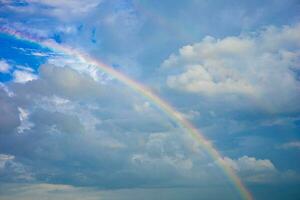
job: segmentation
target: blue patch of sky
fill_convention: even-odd
[[[26,67],[31,69],[33,73],[38,74],[38,69],[40,65],[46,62],[49,56],[48,54],[53,52],[51,50],[34,43],[18,39],[12,36],[5,34],[0,34],[0,42],[1,46],[0,51],[0,59],[5,60],[11,67],[10,73],[0,73],[0,82],[6,82],[12,80],[12,73],[16,70],[18,66]],[[34,55],[35,53],[44,54],[43,56]]]
[[[96,43],[97,42],[96,37],[96,28],[93,28],[92,31],[91,35],[92,34],[91,38],[92,36],[91,41],[92,43]]]
[[[58,33],[54,33],[52,37],[50,38],[56,41],[58,43],[62,43],[62,38],[60,34]]]

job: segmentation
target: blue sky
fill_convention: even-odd
[[[203,1],[193,0],[183,1],[109,0],[65,1],[35,0],[0,0],[0,30],[15,31],[40,40],[46,40],[77,49],[107,64],[145,85],[176,108],[187,119],[220,151],[223,160],[241,179],[256,199],[299,199],[300,173],[300,81],[300,5],[298,0],[230,1]],[[241,199],[237,191],[206,151],[154,104],[119,81],[107,74],[73,56],[65,55],[37,44],[0,32],[0,199],[85,199],[90,200],[107,199],[111,200],[128,199],[183,199],[188,200],[209,199]]]

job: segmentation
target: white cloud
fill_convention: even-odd
[[[282,109],[291,110],[300,109],[298,102],[300,95],[300,83],[298,78],[300,68],[299,64],[300,58],[300,24],[292,26],[286,26],[282,28],[269,27],[262,31],[251,35],[243,35],[218,39],[208,36],[204,38],[201,42],[185,46],[180,49],[178,54],[173,54],[166,60],[162,64],[162,69],[166,74],[166,83],[169,88],[191,93],[209,96],[223,95],[232,94],[246,96],[261,104],[269,109],[278,110]],[[271,97],[273,102],[268,102]]]
[[[64,12],[69,11],[72,13],[85,13],[89,11],[91,9],[95,7],[100,3],[101,3],[101,0],[90,0],[86,1],[74,0],[61,1],[43,0],[27,0],[28,3],[37,3],[45,5],[50,7],[53,8],[53,9],[55,13],[53,14],[60,14],[60,12]],[[62,13],[65,14],[67,13]]]
[[[69,67],[81,73],[82,73],[86,74],[90,76],[96,81],[98,81],[104,84],[114,79],[113,77],[100,71],[98,67],[87,62],[86,60],[78,58],[73,56],[73,57],[65,55],[59,56],[59,55],[51,57],[47,61],[47,63],[53,65],[61,67]]]
[[[32,68],[23,66],[21,65],[16,65],[16,68],[20,70],[21,71],[34,72],[34,70]]]
[[[48,57],[52,56],[57,55],[57,53],[51,52],[44,52],[34,49],[30,48],[16,47],[12,47],[12,48],[22,52],[23,54],[32,56],[41,57]],[[18,67],[18,68],[27,70],[31,71],[32,69],[33,68],[26,67],[19,65],[15,66]],[[22,25],[19,26],[21,27],[17,27],[15,28],[26,29],[26,27],[22,27]],[[6,29],[11,31],[13,30],[11,26],[10,28],[6,28]],[[29,30],[31,31],[29,32],[35,32],[33,31]]]
[[[243,156],[235,160],[228,157],[224,157],[223,160],[226,164],[238,173],[241,177],[247,181],[252,182],[271,182],[275,180],[277,177],[278,179],[280,174],[279,172],[271,161],[267,159],[257,159],[254,157]]]
[[[32,52],[31,55],[39,57],[45,57],[49,55],[47,53],[37,52]]]
[[[150,102],[146,101],[141,104],[134,104],[133,106],[135,111],[143,113],[145,113],[150,110],[151,110],[151,106]]]
[[[14,70],[13,76],[14,78],[14,82],[19,83],[25,83],[29,81],[35,80],[39,77],[38,76],[32,73],[25,71],[17,70],[15,72]]]
[[[14,155],[0,154],[0,170],[4,169],[5,165],[8,161],[12,160],[16,157],[12,156]]]
[[[180,75],[170,76],[167,79],[167,85],[172,88],[176,88],[181,90],[185,90],[189,92],[202,92],[208,95],[211,95],[219,93],[239,93],[246,94],[255,95],[255,89],[248,83],[246,81],[232,78],[221,80],[218,82],[214,82],[214,77],[200,65],[196,65],[192,66],[188,66],[188,70]],[[224,69],[222,73],[226,76],[230,74],[232,75],[235,73],[232,71]],[[222,77],[224,75],[218,74]]]
[[[27,110],[20,107],[18,107],[19,112],[20,126],[17,127],[17,129],[18,133],[22,133],[27,130],[30,130],[34,125],[33,123],[29,121],[29,116],[30,114],[28,110],[27,112]]]
[[[280,146],[280,148],[285,149],[300,149],[300,141],[290,141],[292,142],[285,143]]]
[[[70,103],[70,100],[64,98],[54,95],[52,98],[48,99],[46,100],[48,100],[54,104],[56,106],[66,105],[66,104]]]
[[[257,159],[253,157],[252,157],[245,156],[241,157],[236,160],[230,159],[232,158],[225,157],[224,160],[229,166],[238,171],[244,171],[248,170],[253,171],[267,171],[271,170],[272,171],[276,170],[275,166],[273,164],[270,160],[266,159]]]
[[[190,110],[184,113],[181,113],[181,116],[182,114],[184,118],[191,120],[195,119],[200,116],[200,112],[196,110]]]
[[[0,58],[0,73],[9,73],[9,71],[11,68],[9,64],[4,60],[1,60]]]

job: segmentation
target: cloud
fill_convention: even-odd
[[[0,170],[3,170],[4,169],[6,164],[9,160],[13,160],[14,158],[15,157],[11,155],[1,154],[0,155]]]
[[[224,157],[223,160],[226,164],[230,167],[244,180],[250,183],[276,183],[289,182],[296,181],[296,182],[300,180],[300,174],[292,170],[281,171],[277,169],[274,165],[271,160],[267,159],[258,159],[254,157],[244,156],[243,156],[237,159],[232,159],[228,157]]]
[[[44,0],[40,1],[36,0],[27,0],[22,3],[17,4],[13,1],[7,0],[9,1],[2,2],[4,7],[7,9],[15,12],[34,15],[38,10],[42,11],[42,12],[41,16],[46,15],[50,16],[55,17],[61,20],[69,20],[75,17],[79,17],[85,14],[87,14],[93,9],[99,5],[102,1],[100,0],[90,0],[83,2],[78,0],[66,1],[60,2],[62,1],[54,1]]]
[[[211,160],[203,148],[181,129],[155,108],[152,104],[141,97],[136,95],[129,89],[115,81],[109,81],[105,84],[94,79],[91,75],[80,70],[73,69],[67,65],[58,67],[53,65],[41,65],[39,78],[22,84],[12,83],[8,85],[9,89],[14,92],[15,96],[9,97],[9,102],[13,103],[15,110],[11,113],[16,115],[20,124],[14,126],[18,131],[22,130],[22,134],[18,134],[14,131],[9,131],[7,135],[0,138],[0,152],[9,152],[32,169],[32,177],[40,182],[66,184],[68,185],[117,189],[115,188],[152,187],[197,186],[203,184],[216,184],[215,179],[220,180],[217,184],[225,184],[226,180],[218,179],[222,174],[217,166],[213,168],[207,165]],[[260,160],[249,157],[243,157],[237,160],[226,158],[226,162],[232,162],[238,173],[246,173],[245,179],[255,182],[270,180],[266,174],[277,170],[270,160]],[[199,115],[191,111],[190,115]],[[19,146],[11,150],[10,146]]]
[[[1,83],[0,82],[0,87],[9,97],[13,97],[14,95],[14,93],[8,89],[8,88],[5,84]]]
[[[238,171],[275,171],[276,169],[275,167],[271,161],[267,159],[257,159],[253,157],[244,156],[237,159],[238,160],[233,160],[227,157],[224,158],[224,161],[231,167],[235,170]]]
[[[9,71],[11,68],[9,64],[4,60],[0,59],[0,73],[9,73]]]
[[[162,198],[166,200],[195,200],[199,199],[199,196],[208,200],[218,200],[220,194],[223,194],[222,199],[227,200],[238,199],[232,192],[230,189],[218,187],[212,189],[207,187],[191,188],[138,188],[114,190],[100,190],[96,188],[76,187],[69,185],[57,184],[38,183],[34,184],[3,184],[0,189],[1,197],[6,200],[75,200],[79,200],[83,199],[88,200],[137,200],[141,199],[146,200],[160,199]]]
[[[52,200],[56,199],[73,200],[87,199],[88,200],[102,200],[102,192],[91,189],[82,188],[78,187],[74,187],[70,185],[51,184],[43,183],[39,184],[7,184],[3,186],[6,190],[1,191],[1,197],[5,199],[10,200],[14,199],[15,200],[19,199],[26,200]]]
[[[277,170],[271,161],[267,159],[257,159],[253,157],[244,156],[235,160],[227,157],[226,156],[223,160],[226,164],[236,171],[239,175],[243,177],[243,179],[249,182],[264,183],[269,182],[273,182],[275,178],[278,178],[278,171]]]
[[[23,170],[22,176],[9,172],[13,169],[3,171],[4,182],[11,183],[25,182],[68,185],[73,190],[56,188],[45,189],[44,193],[30,188],[31,194],[20,194],[31,199],[43,199],[45,192],[50,199],[60,198],[65,199],[73,197],[80,185],[89,190],[95,187],[103,189],[109,189],[114,192],[125,188],[129,190],[162,187],[197,187],[203,185],[209,188],[216,184],[224,186],[228,184],[227,180],[222,179],[223,175],[218,166],[213,168],[207,165],[211,160],[202,148],[166,117],[147,101],[116,81],[109,81],[104,84],[96,80],[89,74],[64,65],[59,67],[47,64],[39,69],[39,78],[22,84],[12,82],[6,86],[16,95],[10,97],[3,91],[5,96],[15,109],[11,112],[20,119],[20,112],[18,108],[23,108],[23,118],[35,125],[24,130],[22,134],[18,134],[14,131],[10,131],[4,136],[0,136],[0,152],[6,152],[10,155],[14,155]],[[253,159],[247,158],[240,161],[232,160],[237,162],[241,173],[244,180],[257,183],[269,183],[273,181],[272,165],[265,160]],[[88,198],[94,198],[94,192],[87,194]],[[289,177],[295,177],[295,173],[290,173]],[[83,190],[79,189],[79,196],[83,194]],[[218,194],[228,194],[223,191]],[[50,197],[53,193],[58,194]],[[255,167],[259,169],[255,171]]]
[[[98,81],[104,84],[114,79],[114,78],[109,75],[106,74],[101,72],[98,67],[98,66],[90,64],[83,60],[79,58],[65,55],[60,56],[59,54],[48,59],[47,62],[50,65],[58,66],[63,67],[69,67],[75,70],[88,75],[92,77],[95,81]]]
[[[134,107],[135,111],[140,112],[145,112],[149,111],[150,108],[151,110],[151,106],[150,102],[147,101],[142,104],[141,105],[139,104],[134,105]]]
[[[226,180],[220,179],[222,175],[218,167],[213,167],[206,165],[211,161],[205,150],[182,130],[142,97],[136,95],[129,89],[113,80],[104,83],[96,79],[90,74],[82,70],[84,62],[77,67],[71,67],[70,65],[56,66],[48,64],[42,65],[39,70],[39,78],[22,84],[13,82],[7,85],[8,89],[16,95],[9,97],[6,92],[2,91],[3,108],[10,107],[9,115],[4,115],[2,121],[6,128],[5,134],[0,135],[0,152],[8,152],[18,158],[18,163],[23,166],[23,173],[35,180],[47,183],[55,183],[79,186],[106,188],[114,189],[119,188],[133,188],[158,187],[191,186],[215,184],[215,180],[219,180],[218,184],[225,184]],[[226,162],[231,162],[233,167],[240,173],[244,179],[254,182],[266,182],[272,179],[274,173],[279,173],[270,160],[260,160],[249,157],[243,157],[237,160],[225,158]],[[6,182],[14,182],[21,176],[5,171]],[[198,112],[191,111],[190,116],[198,115]],[[8,120],[15,122],[9,125]],[[23,134],[15,134],[19,130]],[[12,145],[18,147],[12,149]]]
[[[287,149],[300,149],[300,141],[292,141],[290,142],[288,142],[283,144],[278,148]]]
[[[3,134],[9,134],[13,132],[20,123],[17,107],[15,103],[16,102],[12,102],[12,96],[6,91],[9,89],[1,87],[0,88],[0,112],[2,113],[0,116],[0,127],[1,127],[0,131],[0,135]]]
[[[30,113],[26,110],[20,107],[18,107],[19,113],[20,111],[19,116],[20,122],[21,124],[17,128],[18,133],[22,133],[27,130],[29,130],[35,125],[28,120],[29,116]]]
[[[185,184],[191,175],[194,161],[188,157],[191,145],[185,145],[179,138],[186,137],[186,141],[192,142],[191,138],[181,135],[181,131],[164,116],[142,98],[136,95],[128,88],[114,81],[103,83],[94,79],[90,74],[84,73],[80,70],[75,70],[67,66],[57,67],[49,64],[41,66],[39,78],[22,84],[13,82],[8,85],[15,95],[9,98],[3,90],[7,103],[11,103],[14,109],[10,113],[16,115],[18,124],[12,124],[12,129],[8,129],[6,135],[0,138],[0,152],[9,152],[32,169],[35,179],[43,182],[87,186],[96,186],[102,188],[126,188],[162,185],[174,185],[169,177],[177,184]],[[163,170],[166,174],[158,173],[150,165]],[[4,115],[3,122],[8,121],[9,115]],[[8,181],[14,181],[13,175]],[[18,130],[22,134],[15,134]],[[13,150],[10,146],[16,146]]]
[[[74,15],[86,14],[87,13],[92,9],[99,5],[102,1],[103,0],[90,0],[83,2],[79,0],[67,1],[62,2],[58,1],[45,0],[39,1],[41,0],[28,0],[28,3],[39,4],[43,5],[49,8],[49,14],[56,16],[63,17],[70,17],[70,15],[74,17]],[[69,11],[67,16],[66,12]]]
[[[38,76],[34,74],[27,71],[16,70],[13,72],[13,76],[14,80],[13,81],[17,83],[26,83],[26,82],[34,80],[38,78]]]
[[[173,54],[162,63],[161,69],[165,74],[166,85],[171,89],[193,94],[213,97],[220,96],[237,95],[249,98],[261,106],[276,112],[285,111],[299,111],[298,99],[300,98],[299,69],[300,54],[299,50],[300,46],[300,23],[292,26],[285,26],[281,28],[270,26],[259,32],[252,34],[244,34],[218,39],[208,36],[204,38],[201,42],[185,46],[180,49],[178,54]],[[273,102],[268,102],[271,97]]]
[[[23,182],[32,181],[33,179],[31,172],[22,164],[20,162],[16,161],[16,159],[14,155],[4,154],[0,154],[0,183],[4,181],[14,181]]]

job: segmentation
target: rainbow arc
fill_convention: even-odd
[[[83,53],[73,48],[69,47],[65,45],[58,44],[52,40],[48,40],[38,39],[33,37],[28,34],[8,29],[9,28],[0,28],[0,32],[14,37],[18,39],[24,40],[30,42],[35,43],[43,47],[48,48],[56,52],[65,54],[69,56],[77,58],[84,63],[88,65],[93,65],[98,67],[102,72],[106,73],[115,78],[135,91],[143,96],[151,102],[160,108],[168,116],[181,127],[185,129],[190,136],[203,148],[218,165],[223,172],[227,176],[239,193],[241,198],[247,200],[254,200],[251,194],[244,185],[240,179],[235,173],[231,167],[226,164],[221,155],[197,128],[193,126],[191,122],[184,118],[183,115],[168,103],[153,92],[149,88],[134,80],[110,66]]]

